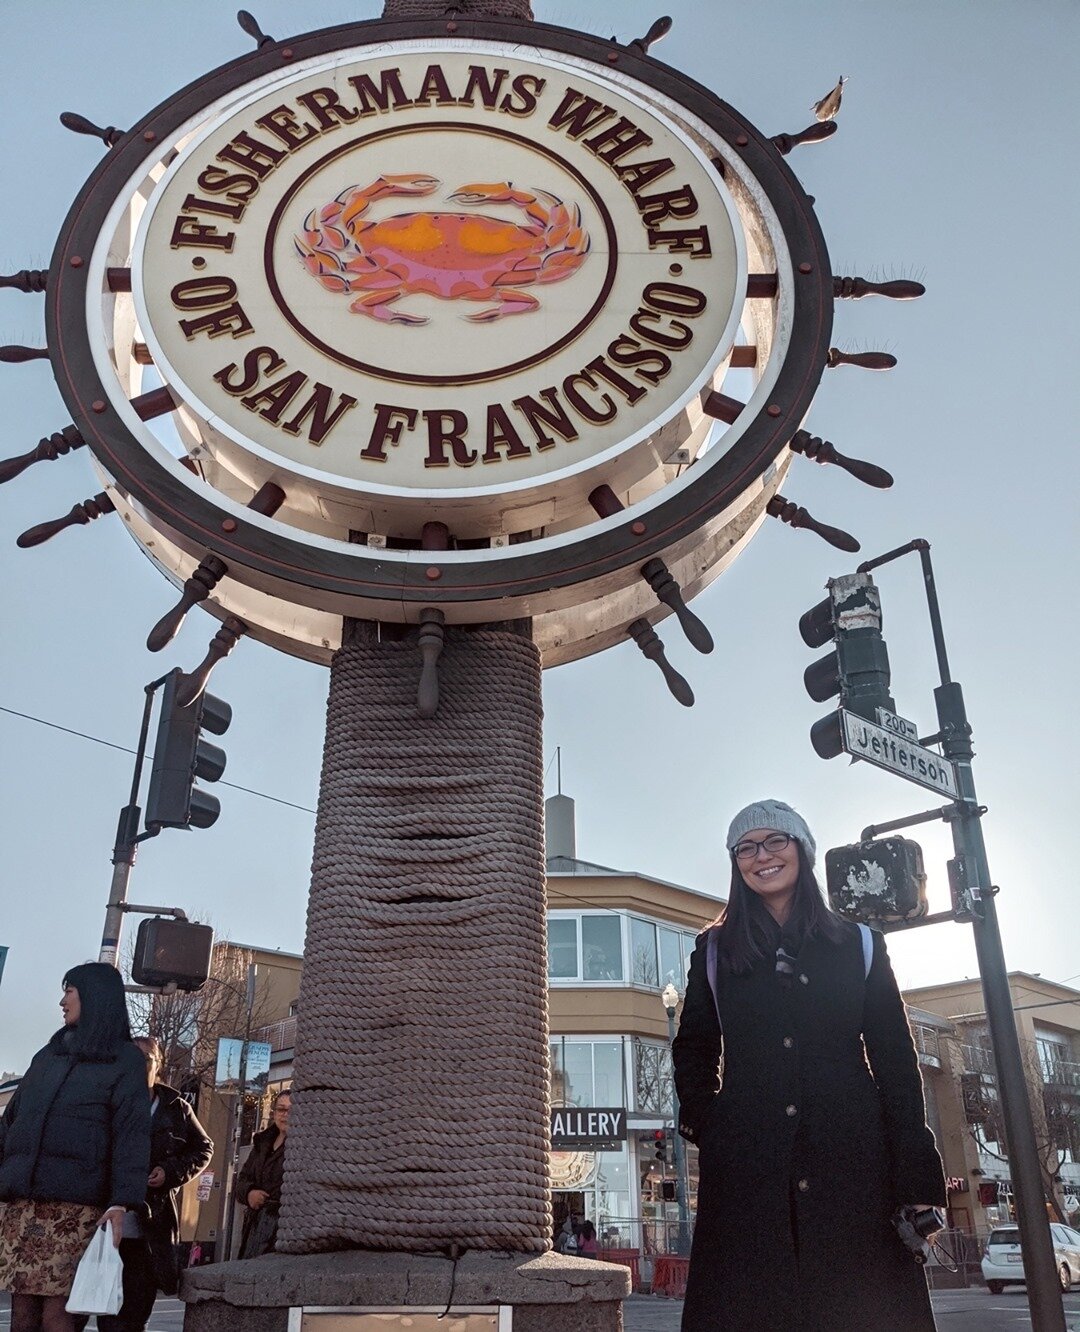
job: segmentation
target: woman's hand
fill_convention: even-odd
[[[247,1198],[247,1204],[250,1209],[254,1210],[258,1210],[264,1205],[270,1195],[264,1190],[255,1188],[249,1191]]]
[[[165,1173],[162,1167],[158,1166],[151,1170],[148,1179],[148,1186],[152,1188],[161,1188],[165,1182]]]
[[[126,1209],[120,1206],[114,1206],[106,1210],[98,1220],[97,1225],[102,1226],[108,1224],[111,1228],[114,1247],[119,1247],[122,1237],[123,1221]]]

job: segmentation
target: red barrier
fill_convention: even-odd
[[[601,1250],[595,1257],[600,1260],[630,1267],[632,1291],[636,1292],[640,1291],[640,1251],[636,1249],[624,1249],[612,1248]]]
[[[665,1256],[657,1256],[654,1260],[654,1268],[652,1286],[652,1294],[681,1299],[685,1296],[689,1263],[689,1259],[685,1257]]]

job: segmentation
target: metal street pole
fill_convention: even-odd
[[[120,944],[130,875],[135,862],[138,841],[142,840],[138,833],[141,811],[137,803],[145,753],[154,692],[161,681],[146,686],[146,696],[136,755],[132,785],[128,804],[121,809],[112,856],[113,870],[98,961],[120,967]]]
[[[241,1051],[236,1098],[234,1108],[225,1196],[226,1218],[224,1243],[222,1256],[224,1261],[230,1261],[234,1234],[236,1203],[232,1196],[236,1178],[243,1118],[244,1103],[247,1087],[247,1069],[255,995],[255,982],[258,964],[248,963],[246,980],[246,1010],[245,1033]]]
[[[676,1192],[679,1218],[677,1244],[677,1250],[680,1255],[686,1255],[689,1250],[689,1185],[685,1145],[679,1132],[680,1110],[678,1096],[672,1079],[672,1106],[674,1157],[676,1176]],[[674,986],[665,987],[662,997],[667,1015],[670,1052],[676,1035],[675,1023],[678,995]]]
[[[1020,1231],[1022,1259],[1034,1332],[1066,1332],[1063,1303],[1051,1238],[1026,1077],[1013,1012],[1013,1006],[981,824],[981,811],[976,796],[971,766],[973,751],[960,685],[951,681],[935,691],[945,756],[955,762],[960,793],[959,816],[952,821],[953,840],[972,910],[972,923],[1003,1116],[1008,1157]]]
[[[1005,1128],[1006,1145],[1020,1231],[1022,1259],[1033,1332],[1066,1332],[1063,1304],[1050,1231],[1025,1072],[1013,1012],[1013,1006],[981,824],[983,809],[978,803],[972,771],[973,744],[960,684],[951,679],[929,545],[921,538],[858,567],[865,572],[908,553],[919,552],[941,683],[935,691],[940,740],[944,755],[956,766],[958,793],[954,814],[950,819],[960,881],[970,911]]]

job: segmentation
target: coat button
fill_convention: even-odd
[[[789,1104],[786,1108],[786,1114],[790,1117],[794,1116],[798,1113],[797,1106],[793,1104]]]
[[[803,1178],[798,1181],[797,1186],[799,1191],[804,1193],[808,1191],[810,1186],[807,1179]]]
[[[805,973],[801,973],[798,978],[801,984],[805,985],[809,984],[809,977]]]
[[[784,1048],[789,1049],[793,1048],[794,1044],[794,1039],[790,1036],[785,1036],[783,1039],[783,1044]]]

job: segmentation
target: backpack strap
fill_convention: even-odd
[[[716,928],[711,928],[708,933],[706,948],[707,978],[713,998],[721,1034],[723,1033],[723,1026],[719,1002],[717,983],[718,957],[718,938]]]
[[[872,966],[874,946],[873,941],[873,935],[870,927],[864,924],[858,924],[861,937],[864,966],[864,979],[868,977]]]

